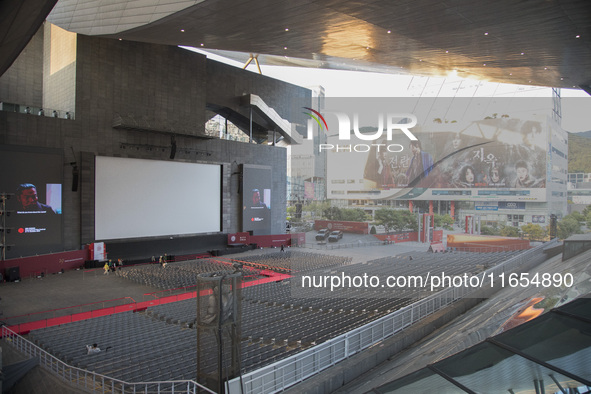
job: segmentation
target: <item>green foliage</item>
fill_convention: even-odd
[[[378,225],[381,225],[385,227],[386,232],[389,232],[393,225],[394,219],[394,211],[390,209],[383,208],[375,212],[375,220]]]
[[[322,217],[323,213],[323,212],[326,208],[330,207],[330,203],[328,202],[322,202],[314,201],[302,207],[303,212],[307,212],[312,215],[318,218]]]
[[[564,217],[571,217],[579,222],[579,223],[585,221],[585,216],[581,213],[577,211],[575,211],[570,214]]]
[[[361,209],[357,208],[353,209],[342,209],[341,211],[342,219],[340,220],[350,221],[361,222],[365,221],[369,219],[368,215]]]
[[[436,228],[443,228],[447,230],[453,230],[453,226],[454,220],[451,216],[447,214],[445,215],[434,214],[434,224]]]
[[[323,215],[326,219],[331,220],[342,220],[342,213],[340,208],[336,207],[329,207],[323,210]]]
[[[406,210],[396,210],[384,208],[375,212],[375,218],[377,223],[384,226],[387,233],[391,230],[398,231],[410,230],[414,231],[418,231],[417,216]]]
[[[521,227],[521,229],[524,235],[527,239],[535,241],[539,240],[543,240],[546,236],[546,231],[544,228],[537,224],[526,224]]]
[[[498,228],[482,225],[481,228],[481,234],[484,235],[500,235],[500,232]]]
[[[568,154],[568,173],[582,172],[586,173],[591,172],[591,138],[587,138],[573,133],[569,133]]]
[[[507,226],[502,226],[499,233],[501,236],[508,237],[519,237],[519,230],[517,227]]]
[[[577,212],[577,215],[570,214],[564,217],[558,222],[557,227],[558,237],[561,239],[565,239],[572,235],[581,233],[580,224],[580,220],[578,220],[582,215]]]

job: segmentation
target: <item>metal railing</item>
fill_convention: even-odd
[[[355,354],[420,321],[426,317],[478,290],[470,287],[450,287],[396,311],[390,314],[340,336],[267,366],[246,374],[229,382],[230,393],[273,393],[281,391],[318,373]],[[543,253],[543,249],[558,241],[554,240],[546,244],[537,246],[479,274],[479,278],[484,282],[484,277],[489,276],[494,279],[501,273],[510,273],[533,261],[535,256]]]
[[[333,243],[329,242],[321,243],[307,243],[303,246],[304,248],[320,250],[332,250],[336,249],[357,248],[361,247],[376,246],[385,245],[388,243],[381,241],[360,241],[362,242],[340,243],[339,242]]]
[[[157,393],[161,394],[188,393],[194,394],[205,392],[215,394],[215,392],[191,380],[140,382],[127,382],[79,368],[70,366],[3,325],[0,332],[3,339],[21,353],[38,359],[41,366],[45,369],[53,373],[66,382],[72,385],[91,393],[111,393],[132,394],[141,393],[148,394]]]

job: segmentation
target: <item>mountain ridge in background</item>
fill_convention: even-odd
[[[591,130],[578,133],[568,133],[569,137],[568,144],[568,173],[574,173],[580,172],[587,173],[591,173]]]

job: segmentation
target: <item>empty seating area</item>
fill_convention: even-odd
[[[119,276],[131,280],[138,283],[163,289],[172,289],[195,286],[197,276],[202,273],[217,272],[233,272],[235,268],[229,263],[207,259],[198,259],[172,263],[168,264],[164,267],[159,264],[148,264],[126,267],[115,272]],[[257,276],[260,271],[249,267],[243,267],[244,276]]]
[[[128,312],[31,331],[29,338],[48,351],[70,364],[129,382],[186,379],[196,379],[197,344],[195,324],[197,303],[194,298],[147,308],[145,312]],[[297,298],[291,293],[295,278],[243,288],[242,292],[241,365],[243,372],[251,371],[289,356],[306,348],[343,334],[414,302],[417,294],[408,293],[408,297],[368,297],[364,289],[354,289],[345,297],[338,298],[330,295],[327,289],[322,289],[312,297]],[[343,272],[350,276],[365,273],[379,276],[396,275],[425,275],[430,270],[433,274],[443,271],[450,276],[478,272],[506,260],[520,251],[480,254],[465,252],[443,253],[412,252],[401,255],[382,258],[359,264],[348,264],[347,258],[325,259],[309,253],[296,253],[297,257],[310,262],[305,268],[312,274]],[[165,268],[158,265],[126,268],[120,271],[122,276],[145,281],[155,287],[195,285],[194,278],[198,273],[233,269],[231,265],[205,259],[172,264]],[[248,258],[266,265],[294,269],[295,265],[287,261],[287,252],[250,257]],[[85,346],[96,342],[103,351],[94,355],[86,355]],[[215,352],[215,344],[212,338],[201,351]]]
[[[336,256],[289,250],[285,252],[277,252],[254,255],[234,259],[224,258],[228,261],[237,261],[245,263],[245,266],[251,266],[255,268],[271,269],[277,272],[283,273],[300,272],[307,272],[319,269],[334,267],[350,264],[353,258],[349,257]]]

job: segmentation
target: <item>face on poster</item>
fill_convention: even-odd
[[[9,230],[6,235],[6,243],[10,246],[6,251],[6,257],[9,258],[60,251],[63,250],[62,239],[62,182],[63,160],[61,153],[46,149],[22,148],[3,145],[0,149],[0,166],[11,169],[11,171],[6,171],[0,181],[0,192],[7,197],[6,202],[6,226]]]
[[[308,122],[327,135],[327,143],[320,145],[318,149],[327,153],[327,188],[329,198],[370,199],[463,200],[493,199],[497,201],[523,199],[538,201],[546,201],[547,157],[550,151],[550,137],[553,132],[564,132],[552,121],[548,110],[551,106],[546,99],[497,99],[493,102],[489,99],[339,99],[326,99],[326,108],[315,115],[321,121],[319,126]]]

